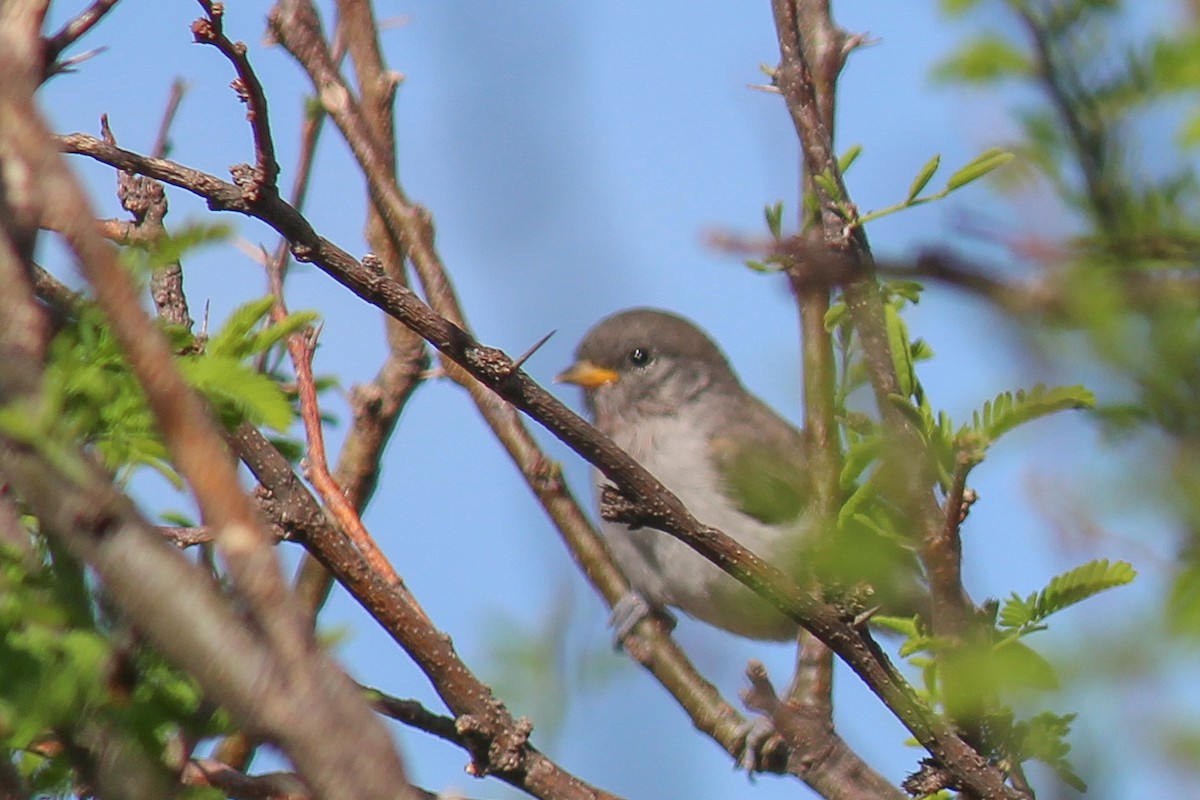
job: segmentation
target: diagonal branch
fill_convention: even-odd
[[[311,261],[360,297],[405,323],[502,399],[525,412],[595,466],[628,495],[660,529],[674,535],[738,579],[745,582],[832,648],[867,684],[935,757],[958,766],[963,785],[986,797],[1008,797],[997,772],[927,707],[865,632],[855,627],[835,608],[801,591],[784,575],[713,528],[701,525],[671,493],[640,465],[519,370],[511,370],[512,361],[499,350],[481,345],[461,328],[434,312],[408,289],[360,263],[318,235],[296,210],[276,197],[249,205],[237,186],[166,160],[145,158],[79,133],[57,137],[64,150],[87,155],[119,168],[132,168],[206,197],[211,208],[237,211],[260,218],[290,240],[297,259]]]
[[[455,715],[454,727],[460,741],[473,755],[469,771],[478,777],[491,774],[546,800],[595,800],[614,797],[586,784],[544,756],[527,741],[532,727],[526,719],[514,719],[506,708],[460,659],[449,637],[435,627],[421,606],[400,580],[389,580],[384,576],[395,573],[390,564],[379,573],[342,531],[333,527],[319,505],[292,470],[286,459],[253,426],[243,424],[232,438],[234,448],[290,522],[307,549],[358,600],[428,676],[438,694]]]
[[[308,3],[284,3],[272,13],[272,25],[280,41],[292,52],[309,73],[325,107],[351,146],[366,177],[375,217],[367,232],[386,240],[388,248],[376,254],[404,254],[410,260],[433,309],[445,319],[462,325],[463,314],[434,244],[427,212],[409,201],[395,182],[390,133],[390,115],[385,122],[381,105],[394,88],[394,76],[383,71],[375,39],[366,32],[364,3],[348,0],[339,4],[344,35],[353,55],[364,104],[361,108],[335,68],[336,61],[326,47],[315,12]],[[514,408],[451,359],[443,356],[441,362],[447,374],[469,392],[473,401],[566,541],[570,553],[611,606],[629,591],[629,587],[588,518],[562,480],[557,466],[542,452]],[[712,736],[734,756],[740,754],[744,738],[744,720],[697,671],[670,638],[667,630],[650,619],[641,624],[625,649],[653,673],[687,710],[698,728]],[[394,277],[400,274],[399,263],[384,259],[380,271]]]

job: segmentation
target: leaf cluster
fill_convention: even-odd
[[[874,621],[906,636],[899,653],[922,672],[924,697],[934,706],[962,708],[975,706],[985,722],[990,747],[998,757],[1018,763],[1030,760],[1041,761],[1055,770],[1065,782],[1081,790],[1086,788],[1067,758],[1071,748],[1067,738],[1074,715],[1059,716],[1045,711],[1025,720],[1016,720],[1012,711],[1003,705],[987,707],[978,704],[982,698],[1011,696],[1014,692],[1055,689],[1060,684],[1053,666],[1022,640],[1031,634],[1045,629],[1048,617],[1100,593],[1130,583],[1137,574],[1127,562],[1095,560],[1052,578],[1043,589],[1023,597],[1015,593],[1001,605],[989,604],[993,611],[990,621],[980,620],[979,635],[969,642],[952,641],[931,635],[919,618],[878,618]],[[947,669],[970,678],[966,690],[958,686],[959,697],[949,694],[957,690],[943,679]]]
[[[72,318],[64,322],[51,342],[41,406],[0,409],[0,424],[8,435],[40,447],[65,452],[81,443],[97,454],[108,468],[125,473],[139,466],[149,466],[174,482],[178,481],[144,395],[101,311],[90,303],[82,303]],[[295,417],[292,401],[276,377],[261,372],[254,362],[287,336],[311,323],[316,315],[306,312],[291,314],[279,324],[266,324],[274,300],[268,296],[236,308],[218,331],[205,341],[180,327],[164,326],[181,372],[190,385],[204,395],[220,421],[231,429],[244,420],[285,432]]]
[[[0,751],[19,754],[14,763],[29,786],[39,793],[66,794],[73,773],[70,746],[100,730],[139,750],[165,773],[181,735],[194,738],[213,736],[230,729],[228,717],[205,705],[194,681],[170,666],[119,624],[106,619],[102,608],[94,602],[84,574],[73,560],[58,551],[23,557],[0,547],[0,676]]]

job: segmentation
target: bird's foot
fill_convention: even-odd
[[[648,617],[654,616],[664,621],[669,629],[674,629],[676,622],[675,617],[663,607],[651,604],[641,593],[631,591],[626,594],[613,606],[608,622],[613,630],[613,645],[615,650],[623,650],[624,642],[639,622]]]
[[[776,735],[776,730],[774,724],[768,717],[760,716],[746,722],[744,728],[745,732],[742,749],[737,765],[739,769],[746,771],[749,776],[753,777],[764,754],[764,747],[772,737]]]

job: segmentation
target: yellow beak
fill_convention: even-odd
[[[614,383],[619,380],[619,373],[611,369],[598,366],[588,360],[581,360],[572,365],[567,369],[556,376],[554,380],[557,383],[571,383],[586,389],[593,389],[600,386]]]

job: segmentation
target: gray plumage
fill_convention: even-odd
[[[653,309],[634,309],[613,315],[596,325],[579,344],[576,364],[558,378],[583,386],[585,403],[594,424],[673,491],[699,521],[718,528],[787,573],[797,575],[796,562],[804,542],[803,512],[809,492],[804,470],[806,445],[801,433],[743,387],[722,352],[699,328],[681,317]],[[798,627],[768,603],[675,538],[659,531],[603,522],[602,532],[637,593],[653,607],[670,606],[718,627],[750,638],[783,640],[794,636]]]

